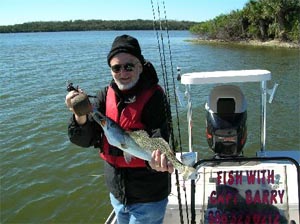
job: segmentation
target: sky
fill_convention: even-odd
[[[165,19],[164,8],[166,12],[166,18],[169,20],[183,20],[199,22],[211,19],[221,14],[226,14],[237,9],[242,9],[248,0],[4,0],[0,0],[0,25],[9,25],[20,24],[25,22],[44,21],[59,21],[99,19],[100,20],[123,20],[127,19],[131,20],[140,19],[148,19],[153,20],[153,13],[151,3],[152,1],[154,5],[156,20],[158,19],[157,9],[157,5],[159,5],[161,18]]]

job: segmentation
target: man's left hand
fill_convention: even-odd
[[[166,172],[173,173],[174,169],[174,168],[171,162],[167,159],[166,155],[159,150],[154,150],[152,154],[152,158],[150,162],[149,163],[150,167],[155,170],[158,171],[162,172]]]

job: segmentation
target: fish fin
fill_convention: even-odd
[[[131,154],[124,152],[123,155],[124,153],[124,158],[127,164],[131,162],[132,156]]]

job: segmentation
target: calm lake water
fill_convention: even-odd
[[[103,175],[103,163],[98,157],[97,149],[91,148],[84,149],[70,143],[67,134],[67,125],[70,114],[64,103],[66,92],[66,80],[70,80],[92,95],[112,79],[106,61],[106,57],[115,36],[126,32],[106,31],[104,32],[77,32],[0,34],[0,78],[1,88],[0,97],[1,103],[0,118],[1,130],[0,134],[1,170],[1,223],[103,223],[111,209]],[[299,112],[299,50],[250,47],[197,45],[185,41],[194,37],[187,31],[171,31],[170,36],[173,70],[167,62],[169,76],[174,72],[176,77],[176,66],[180,66],[182,72],[248,69],[266,69],[272,71],[272,81],[267,85],[280,84],[273,104],[268,104],[267,137],[267,149],[282,150],[293,149],[298,151],[300,147]],[[248,139],[245,148],[245,156],[252,156],[260,149],[259,116],[259,83],[240,84],[248,101]],[[194,149],[203,159],[213,155],[208,149],[205,137],[204,105],[211,85],[197,87],[192,86],[194,130]],[[161,66],[155,31],[126,31],[139,39],[145,58],[153,62],[160,74]],[[180,106],[179,111],[183,148],[187,151],[186,108]],[[165,37],[166,47],[165,51],[169,51]],[[178,84],[183,92],[185,87]],[[165,60],[169,61],[169,54]]]

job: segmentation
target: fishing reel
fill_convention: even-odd
[[[67,82],[67,92],[74,91],[78,92],[78,95],[71,99],[71,105],[75,114],[79,115],[77,116],[82,116],[90,113],[91,111],[92,113],[92,105],[90,102],[89,97],[96,97],[88,95],[87,94],[81,91],[80,90],[78,86],[75,88],[72,83]]]

